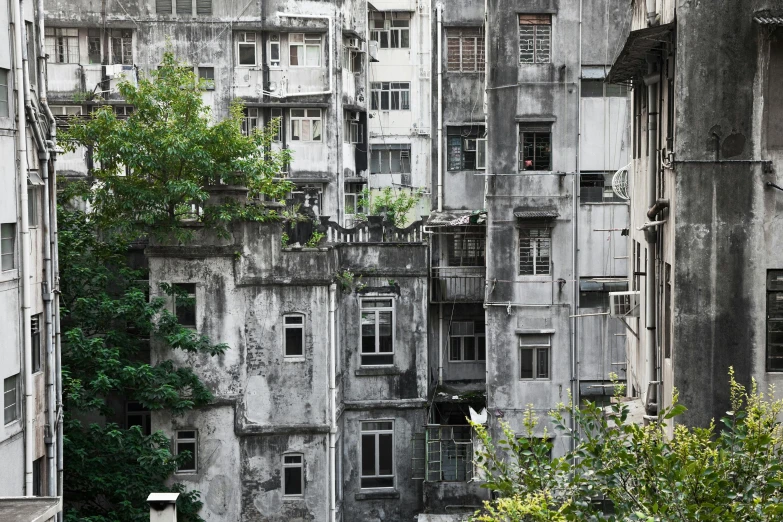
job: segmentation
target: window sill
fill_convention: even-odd
[[[373,500],[396,499],[400,499],[400,494],[398,490],[382,490],[361,492],[354,495],[355,500],[359,501],[364,500]]]
[[[296,363],[301,363],[306,362],[306,358],[304,357],[300,357],[284,356],[284,360],[285,362]]]
[[[398,367],[394,366],[389,366],[387,367],[365,367],[357,368],[354,372],[356,376],[371,376],[394,375],[399,375],[402,373]]]

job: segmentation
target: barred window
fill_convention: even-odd
[[[79,63],[78,29],[74,28],[63,28],[45,27],[45,45],[49,63]]]
[[[485,64],[485,54],[484,37],[480,28],[465,28],[461,29],[450,29],[447,33],[447,72],[480,72],[484,70]]]
[[[519,14],[519,21],[520,51],[520,63],[528,64],[551,63],[551,15],[547,14]]]
[[[485,235],[481,234],[458,233],[453,235],[448,245],[448,254],[449,266],[485,266],[485,245],[486,239]]]
[[[536,228],[523,228],[519,230],[519,246],[520,260],[519,275],[550,275],[551,247],[551,228],[545,227],[538,227]]]
[[[783,371],[783,270],[769,270],[767,277],[767,371],[771,371],[778,372]]]
[[[519,170],[548,171],[552,169],[551,126],[547,125],[543,126],[526,126],[520,125],[519,134]]]

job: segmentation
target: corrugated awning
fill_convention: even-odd
[[[486,222],[486,210],[450,210],[441,212],[433,211],[430,215],[425,226],[429,227],[467,226],[472,225],[484,226]]]
[[[664,44],[670,41],[670,34],[675,27],[675,23],[673,23],[637,30],[631,31],[622,50],[614,61],[613,65],[606,78],[606,83],[621,84],[626,84],[640,79],[647,72],[647,57],[652,54],[658,55]]]
[[[559,212],[554,209],[524,209],[520,210],[514,211],[514,217],[521,219],[554,219],[559,217]]]
[[[774,26],[783,25],[783,16],[772,16],[765,13],[760,13],[754,16],[753,21],[761,25]]]

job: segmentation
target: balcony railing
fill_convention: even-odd
[[[473,478],[473,436],[472,427],[465,425],[430,425],[425,427],[424,433],[415,433],[412,443],[412,475],[414,479],[423,479],[429,482],[467,482]]]
[[[444,302],[483,302],[485,293],[486,267],[433,267],[431,285],[431,302],[435,303]]]
[[[345,228],[332,221],[326,216],[322,216],[318,230],[325,234],[325,243],[426,243],[427,237],[423,230],[423,221],[417,221],[406,227],[399,228],[381,216],[368,216],[367,221],[358,222],[351,228]]]

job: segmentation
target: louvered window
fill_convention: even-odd
[[[156,14],[172,14],[172,0],[156,0]]]
[[[212,0],[196,0],[196,9],[198,15],[212,15]]]
[[[177,0],[176,3],[177,14],[192,14],[192,0]]]

